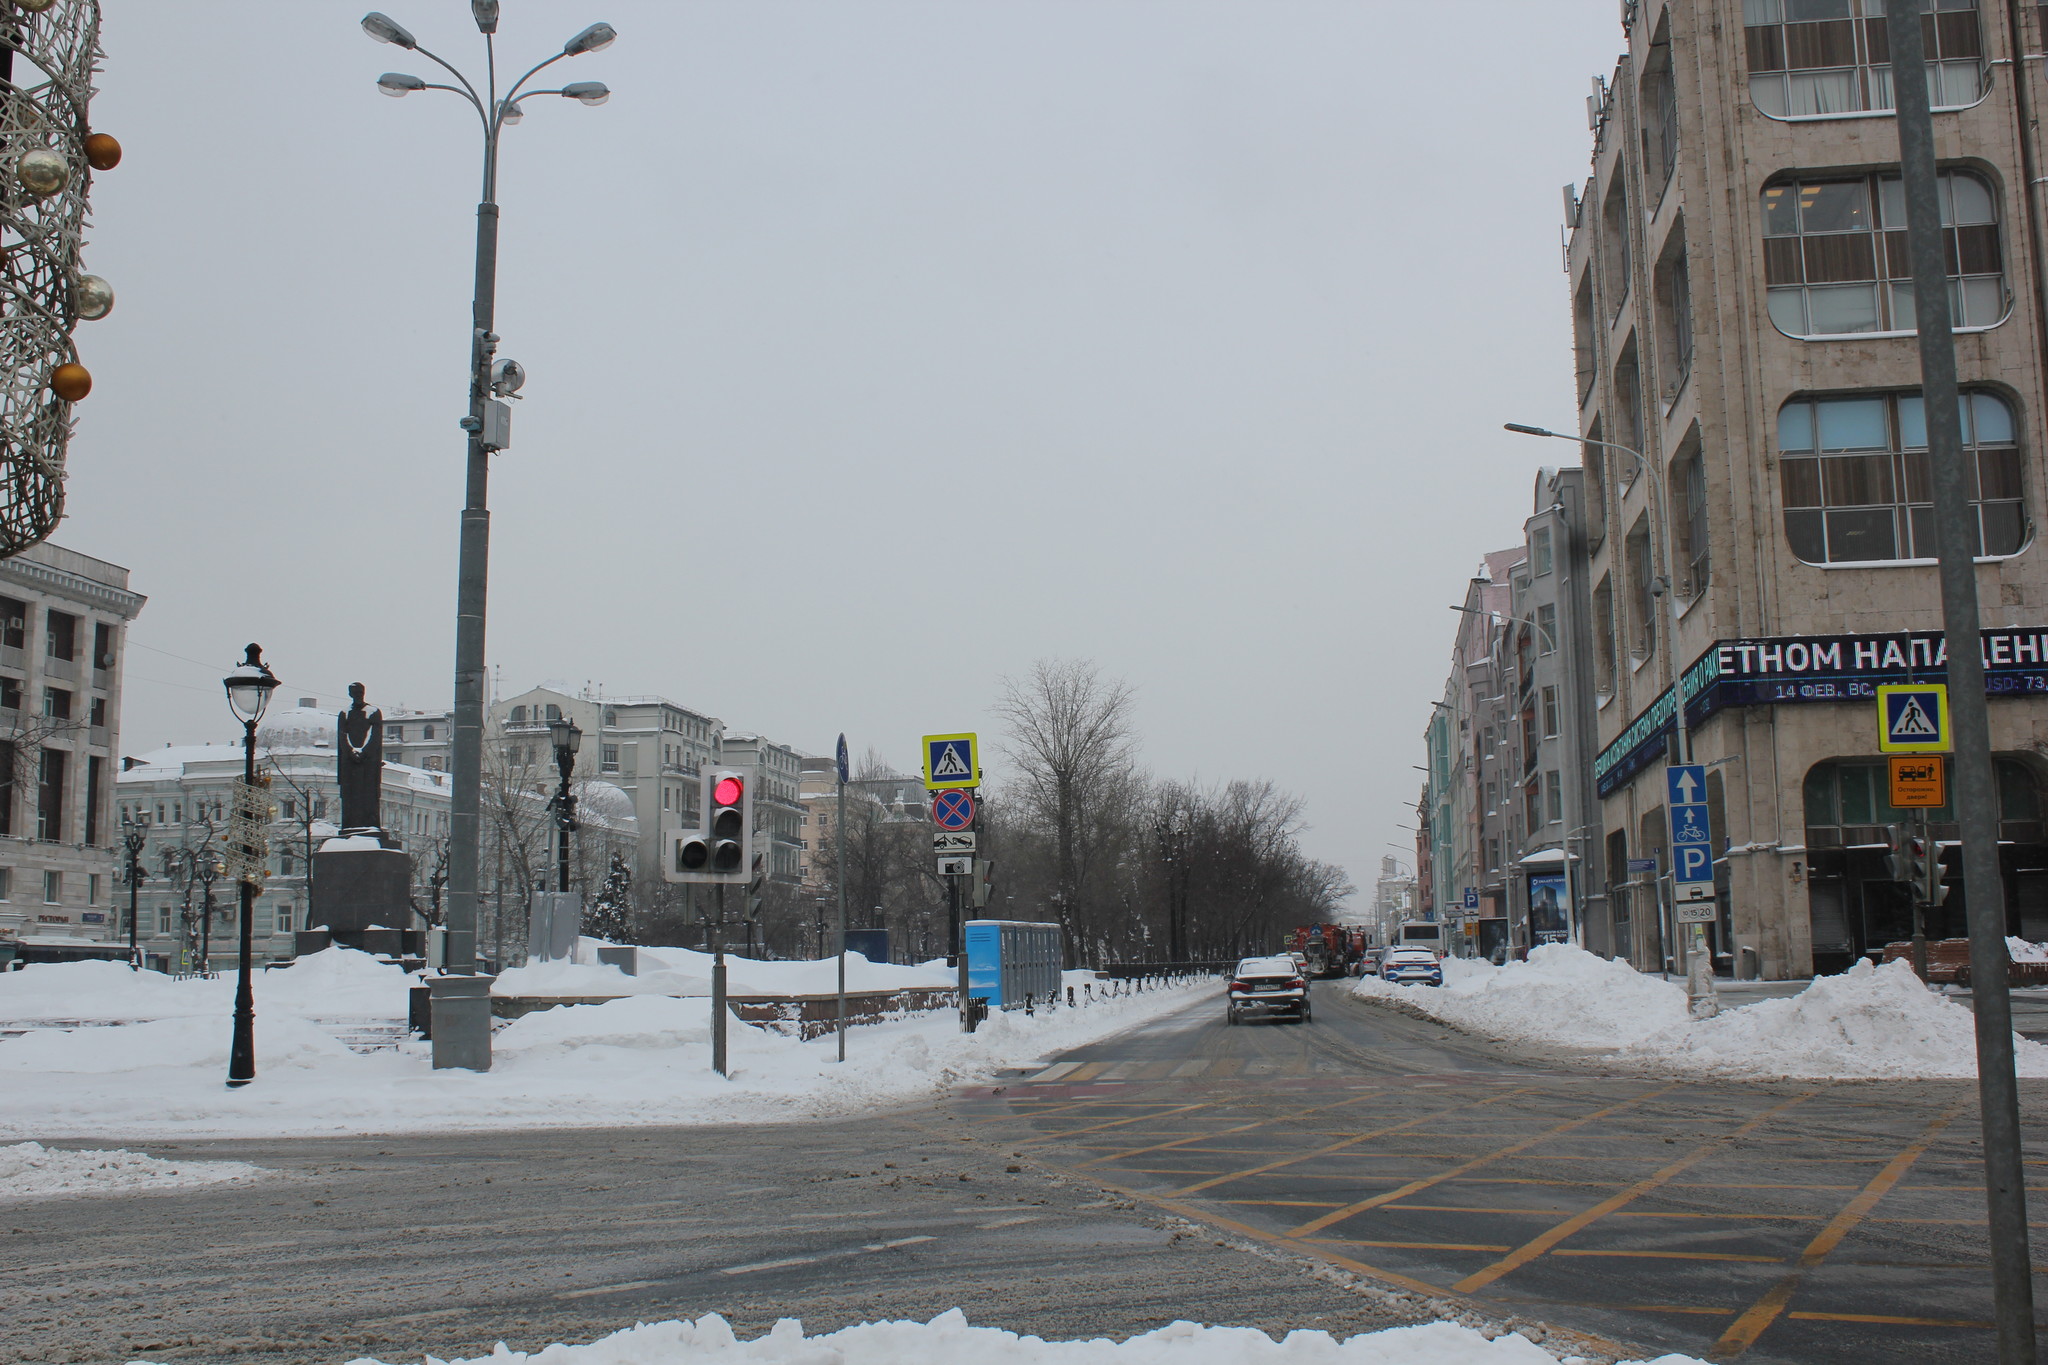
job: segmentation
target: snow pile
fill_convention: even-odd
[[[639,1325],[586,1345],[554,1345],[535,1353],[510,1351],[502,1345],[491,1355],[445,1365],[831,1365],[955,1365],[965,1359],[981,1365],[1318,1365],[1558,1365],[1555,1358],[1517,1333],[1488,1339],[1470,1328],[1443,1322],[1382,1330],[1340,1340],[1323,1331],[1296,1330],[1278,1342],[1259,1329],[1205,1326],[1183,1321],[1117,1343],[1105,1339],[1053,1342],[997,1329],[973,1327],[956,1308],[926,1323],[878,1321],[806,1338],[800,1320],[784,1317],[764,1336],[742,1342],[721,1316]],[[1666,1355],[1647,1365],[1703,1365],[1692,1357]],[[366,1357],[350,1365],[383,1365]]]
[[[1651,1036],[1624,1049],[1621,1055],[1713,1074],[1821,1078],[1846,1077],[1892,1078],[1969,1077],[1976,1075],[1975,1022],[1970,1011],[1924,986],[1903,959],[1876,968],[1865,958],[1840,975],[1818,978],[1798,996],[1767,1000]],[[2021,1076],[2048,1077],[2048,1047],[2015,1036],[2016,1062]]]
[[[150,1005],[164,1017],[71,1030],[44,1028],[0,1041],[0,1137],[101,1136],[296,1135],[657,1124],[769,1123],[839,1116],[916,1102],[1215,997],[1214,982],[1098,1000],[1082,1008],[998,1013],[971,1035],[962,1035],[951,1010],[848,1030],[848,1062],[839,1064],[833,1035],[808,1042],[729,1021],[729,1078],[711,1071],[709,1000],[644,994],[527,1014],[495,1031],[491,1072],[432,1071],[429,1044],[406,1039],[394,1051],[353,1054],[313,1022],[346,1002],[388,997],[390,1018],[403,1009],[408,977],[361,954],[333,949],[257,979],[256,1083],[233,1091],[222,1086],[231,1034],[232,983],[151,981],[150,974],[94,973],[89,962],[0,976],[0,1019],[11,1015],[11,979],[42,971],[69,974],[71,1017],[134,1017],[106,997],[174,988],[176,1006]]]
[[[1878,967],[1863,959],[1842,975],[1818,978],[1797,996],[1758,1001],[1697,1022],[1689,1018],[1684,988],[1567,945],[1534,948],[1527,962],[1498,967],[1470,963],[1448,973],[1443,988],[1399,987],[1368,978],[1358,982],[1357,995],[1396,1002],[1475,1035],[1588,1049],[1608,1059],[1677,1074],[1841,1079],[1966,1077],[1976,1074],[1974,1020],[1970,1011],[1921,984],[1905,960]],[[2048,1078],[2048,1047],[2015,1037],[2019,1075]]]
[[[263,1174],[263,1168],[238,1162],[168,1161],[125,1150],[67,1150],[46,1148],[34,1141],[0,1147],[0,1199],[19,1199],[84,1194],[157,1190],[243,1180]]]
[[[2048,962],[2048,944],[2034,943],[2018,937],[2008,936],[2006,942],[2011,959],[2015,962]]]
[[[0,975],[0,1022],[16,1024],[135,1021],[218,1016],[231,1008],[236,986],[234,973],[178,981],[158,972],[131,970],[126,964],[88,961],[34,965]],[[371,955],[337,947],[298,958],[291,966],[254,972],[251,984],[259,1017],[281,1011],[308,1018],[404,1018],[412,982],[404,972]]]
[[[1626,964],[1607,960],[1566,943],[1533,948],[1527,961],[1502,967],[1469,960],[1446,960],[1442,987],[1398,986],[1373,978],[1360,978],[1353,990],[1368,998],[1399,1001],[1465,1031],[1488,1037],[1603,1049],[1624,1045],[1686,1022],[1686,992],[1678,986],[1640,974]]]

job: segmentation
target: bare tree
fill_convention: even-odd
[[[1008,730],[1005,752],[1018,774],[1012,795],[1028,819],[1047,832],[1051,846],[1056,912],[1067,933],[1071,956],[1098,920],[1097,880],[1120,838],[1128,832],[1142,789],[1136,766],[1132,719],[1133,695],[1123,681],[1105,678],[1096,664],[1086,660],[1039,660],[1025,679],[1004,679],[1004,692],[994,708]]]

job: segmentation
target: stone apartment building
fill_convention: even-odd
[[[1584,445],[1584,544],[1600,851],[1614,886],[1588,913],[1610,949],[1648,970],[1669,963],[1676,937],[1659,877],[1627,873],[1630,859],[1667,863],[1662,767],[1672,755],[1674,671],[1682,678],[1695,761],[1707,763],[1720,915],[1711,935],[1721,971],[1777,978],[1833,969],[1908,931],[1908,907],[1872,847],[1901,815],[1886,804],[1872,692],[1876,683],[1938,677],[1932,633],[1941,628],[1891,95],[1892,79],[1879,0],[1637,0],[1624,6],[1626,51],[1588,105],[1595,143],[1589,180],[1566,191],[1569,281],[1580,434],[1641,454]],[[2044,11],[2009,0],[1937,0],[1925,25],[1967,451],[1979,520],[1979,576],[2012,932],[2048,939],[2048,847],[2041,818],[2048,732],[2048,570],[2034,547],[2044,484],[2044,285],[2040,244]],[[1965,888],[1956,887],[1929,933],[1960,933]],[[1667,635],[1665,592],[1676,594],[1675,639]],[[1952,815],[1936,812],[1937,836],[1954,838]],[[1668,527],[1672,583],[1660,567]]]
[[[147,599],[129,590],[127,569],[46,542],[0,563],[0,958],[30,961],[114,955],[114,880],[120,836],[113,809],[126,629]]]
[[[233,788],[243,774],[244,756],[239,738],[217,743],[171,746],[127,756],[117,784],[117,830],[144,827],[143,880],[135,887],[140,919],[138,940],[149,966],[168,971],[198,970],[203,957],[214,971],[231,966],[236,956],[238,896],[235,884],[217,876],[212,885],[213,921],[205,927],[206,871],[224,843]],[[309,861],[323,840],[340,832],[335,747],[336,713],[303,696],[291,707],[272,707],[257,730],[259,770],[270,775],[269,800],[276,817],[268,831],[268,874],[255,904],[254,936],[258,955],[269,960],[288,960],[295,953],[294,931],[309,928]],[[414,859],[414,903],[431,915],[438,879],[444,879],[451,793],[448,773],[386,760],[383,776],[382,822]],[[125,880],[118,889],[117,933],[125,944],[129,895]]]

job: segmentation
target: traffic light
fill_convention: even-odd
[[[1902,826],[1893,825],[1886,828],[1886,857],[1887,879],[1894,882],[1913,884],[1923,881],[1925,868],[1921,860],[1925,845],[1913,834]]]
[[[1927,878],[1923,898],[1928,907],[1943,905],[1950,888],[1944,881],[1944,869],[1938,844],[1929,846],[1927,858]]]
[[[672,859],[663,869],[663,879],[672,882],[707,883],[747,882],[752,824],[751,793],[747,773],[718,768],[704,773],[700,796],[701,823],[697,829],[672,831]]]

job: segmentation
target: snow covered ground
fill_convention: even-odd
[[[1974,1022],[1970,1011],[1921,984],[1903,960],[1875,968],[1864,960],[1842,975],[1819,978],[1796,996],[1762,1000],[1699,1022],[1688,1019],[1685,988],[1565,944],[1533,949],[1527,962],[1500,967],[1464,960],[1447,960],[1444,987],[1396,986],[1368,977],[1355,984],[1359,996],[1398,1001],[1474,1035],[1589,1049],[1605,1060],[1647,1066],[1664,1072],[1738,1077],[1841,1078],[1930,1078],[1975,1076]],[[2048,1047],[2016,1038],[2019,1075],[2048,1078]]]
[[[996,1329],[972,1327],[957,1308],[926,1323],[878,1321],[807,1338],[798,1319],[782,1318],[770,1332],[746,1342],[738,1339],[722,1316],[640,1325],[586,1345],[556,1345],[534,1353],[499,1350],[492,1355],[444,1365],[956,1365],[967,1359],[982,1365],[1464,1365],[1559,1365],[1557,1358],[1515,1333],[1490,1339],[1467,1327],[1441,1322],[1337,1338],[1320,1331],[1294,1331],[1278,1342],[1258,1329],[1213,1327],[1181,1322],[1116,1343],[1106,1340],[1051,1342]],[[1660,1357],[1649,1365],[1704,1365],[1694,1358],[1674,1354]],[[386,1365],[364,1357],[350,1365]]]
[[[46,1148],[33,1141],[0,1147],[0,1201],[86,1194],[150,1191],[252,1179],[265,1173],[260,1167],[237,1162],[173,1161],[121,1150],[67,1150]]]
[[[711,986],[712,955],[680,948],[640,949],[639,975],[629,976],[616,966],[596,964],[586,946],[595,942],[586,939],[579,946],[577,962],[558,960],[503,971],[492,988],[495,996],[553,996],[649,994],[709,996]],[[727,988],[730,994],[830,994],[836,990],[836,966],[830,957],[814,961],[758,961],[727,955]],[[957,972],[947,970],[942,962],[914,965],[876,964],[857,953],[847,953],[846,987],[850,991],[892,990],[910,987],[950,988],[956,984]]]
[[[122,1021],[95,1027],[39,1027],[0,1042],[0,1138],[249,1136],[771,1121],[834,1117],[904,1104],[1123,1030],[1216,992],[1213,982],[1098,1001],[1084,1008],[995,1015],[974,1035],[961,1035],[951,1011],[849,1030],[847,1063],[839,1065],[832,1036],[806,1043],[737,1023],[729,1024],[729,1078],[711,1072],[709,1001],[645,995],[530,1014],[496,1031],[492,1072],[432,1071],[427,1044],[403,1041],[394,1052],[352,1053],[323,1022],[403,1017],[409,978],[366,955],[334,948],[256,978],[257,1082],[233,1092],[223,1086],[230,1036],[232,979],[181,982],[107,963],[48,964],[0,975],[0,1024]],[[735,977],[832,975],[833,963],[758,964],[732,959]]]

